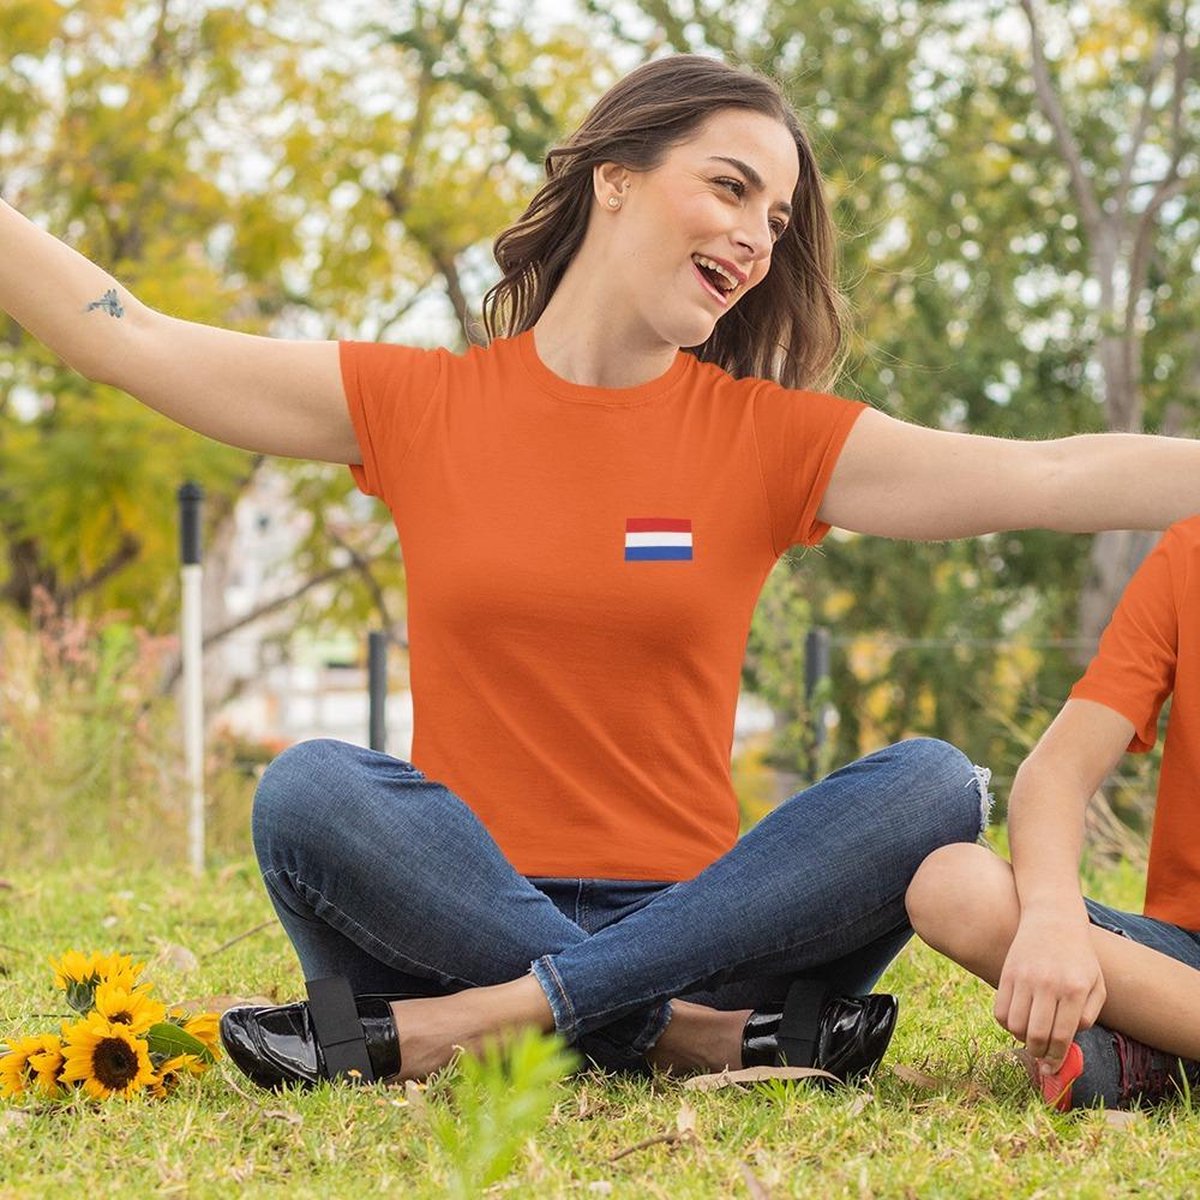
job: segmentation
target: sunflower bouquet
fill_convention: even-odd
[[[94,1099],[127,1098],[145,1090],[154,1098],[164,1098],[184,1076],[204,1074],[219,1053],[217,1013],[187,1014],[181,1007],[169,1007],[151,996],[152,984],[138,981],[145,964],[135,963],[129,955],[69,952],[52,964],[55,984],[79,1019],[63,1021],[59,1032],[9,1038],[0,1043],[0,1097],[16,1098],[29,1095],[60,1100],[79,1088]]]

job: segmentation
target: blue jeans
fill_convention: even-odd
[[[265,771],[255,798],[252,833],[265,884],[308,978],[344,974],[356,992],[439,994],[516,979],[532,972],[546,993],[559,1032],[602,1067],[635,1070],[668,1023],[672,997],[729,1009],[775,1006],[797,975],[820,977],[841,994],[866,994],[911,935],[904,904],[905,889],[924,857],[943,844],[976,840],[987,817],[986,779],[957,749],[937,740],[915,738],[844,767],[780,805],[698,876],[682,882],[526,878],[516,872],[467,804],[406,762],[330,739],[300,743],[281,754]]]
[[[1200,969],[1200,933],[1153,917],[1118,910],[1085,897],[1085,903],[1091,923],[1101,928],[1139,943],[1196,969]]]

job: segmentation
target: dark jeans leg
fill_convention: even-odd
[[[549,997],[559,1032],[572,1039],[651,1005],[741,980],[833,972],[849,987],[868,989],[910,934],[904,902],[906,888],[924,857],[943,844],[977,839],[986,813],[985,784],[980,772],[954,747],[930,738],[897,744],[840,769],[771,812],[732,849],[695,878],[672,886],[635,912],[584,940],[536,959],[532,969]]]

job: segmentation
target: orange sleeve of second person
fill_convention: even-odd
[[[1070,693],[1071,698],[1097,701],[1126,717],[1136,728],[1128,749],[1145,752],[1155,745],[1160,709],[1174,688],[1178,650],[1179,600],[1173,561],[1174,539],[1170,531],[1147,557],[1129,583],[1100,641],[1098,652]]]

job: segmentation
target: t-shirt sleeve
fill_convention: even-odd
[[[439,386],[446,352],[397,345],[344,341],[339,344],[340,367],[347,404],[363,462],[349,467],[360,489],[366,494],[381,497],[386,501],[390,478],[399,468]]]
[[[756,394],[754,404],[755,437],[770,517],[773,546],[777,555],[796,544],[814,545],[829,531],[829,525],[817,519],[817,512],[850,429],[867,405],[828,394],[794,390],[768,385]]]
[[[1173,541],[1169,532],[1147,557],[1131,579],[1099,643],[1098,652],[1070,693],[1071,698],[1097,701],[1127,718],[1136,729],[1128,747],[1132,751],[1147,751],[1155,745],[1160,708],[1174,688],[1178,641],[1178,599],[1176,591],[1178,564],[1173,562]]]

